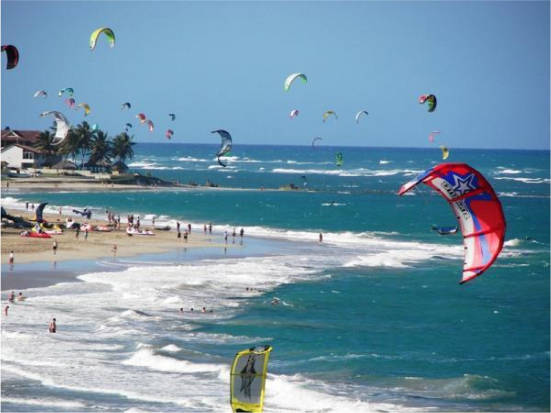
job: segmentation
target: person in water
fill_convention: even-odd
[[[4,309],[5,316],[8,316],[8,313],[9,305],[6,305]]]
[[[319,241],[320,243],[323,242],[323,234],[321,233],[319,233]]]
[[[12,265],[14,264],[14,252],[15,251],[11,250],[9,256],[9,264]]]
[[[56,333],[56,320],[54,317],[51,322],[49,324],[49,332],[52,333]]]
[[[22,292],[19,292],[19,293],[17,297],[17,301],[24,301],[26,297],[24,296],[23,296]]]
[[[14,302],[15,298],[15,293],[16,292],[12,291],[11,292],[8,296],[8,301],[13,302]]]

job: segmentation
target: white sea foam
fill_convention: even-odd
[[[32,406],[50,407],[76,410],[87,407],[85,403],[49,398],[32,398],[34,399],[26,398],[3,397],[2,398],[2,403],[9,403]]]
[[[303,175],[308,174],[334,175],[343,177],[376,176],[391,176],[396,175],[411,176],[423,172],[419,170],[401,169],[394,169],[388,170],[382,169],[374,170],[363,168],[352,169],[348,170],[338,169],[305,169],[283,168],[276,168],[272,169],[272,173],[289,174],[299,174]]]
[[[178,161],[185,162],[209,162],[211,161],[206,159],[200,158],[196,158],[189,156],[184,156],[186,157],[181,157],[177,158]]]
[[[169,344],[161,348],[161,350],[168,352],[177,352],[182,350],[181,348],[173,344]]]
[[[526,183],[527,184],[550,184],[551,180],[546,178],[539,178],[519,177],[496,177],[493,179],[500,180],[508,180]]]
[[[511,169],[503,167],[499,166],[501,167],[498,167],[496,173],[503,174],[519,174],[523,172],[524,171],[513,169]]]
[[[504,242],[504,246],[507,247],[514,247],[519,246],[522,241],[520,239],[516,238],[510,240],[508,240]]]
[[[141,348],[136,352],[127,360],[123,361],[122,364],[134,366],[145,367],[149,369],[165,372],[180,373],[218,372],[224,367],[220,365],[200,363],[195,363],[184,360],[179,360],[174,358],[155,354],[150,348]]]

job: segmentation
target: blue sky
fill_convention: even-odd
[[[46,129],[52,122],[38,116],[43,110],[61,110],[74,125],[84,119],[82,111],[69,110],[56,92],[63,87],[74,87],[76,102],[87,102],[93,109],[87,120],[114,135],[121,132],[126,122],[132,122],[135,141],[165,142],[165,129],[174,129],[174,142],[218,143],[220,139],[209,131],[226,128],[240,144],[309,144],[314,136],[322,136],[326,145],[429,147],[428,136],[433,129],[442,131],[437,140],[451,147],[550,149],[550,87],[549,2],[232,2],[83,2],[21,1],[5,0],[1,2],[2,44],[16,44],[21,54],[18,68],[5,70],[6,57],[2,55],[2,125],[17,129]],[[118,40],[111,50],[106,39],[101,37],[95,51],[89,51],[89,33],[102,25],[113,29]],[[296,82],[288,93],[282,90],[285,77],[296,71],[308,75],[308,84]],[[439,105],[433,114],[417,102],[419,94],[435,93]],[[157,126],[153,134],[138,123],[134,115],[143,111]],[[340,118],[322,123],[323,111],[334,110]],[[48,99],[33,99],[32,94],[40,88],[49,92]],[[364,108],[370,114],[356,125],[354,115]],[[121,112],[120,105],[127,100],[133,104],[130,112]],[[290,121],[288,114],[293,108],[301,111],[298,117]],[[172,123],[167,114],[172,112],[178,116]]]

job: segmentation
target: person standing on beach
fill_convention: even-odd
[[[29,202],[25,202],[25,205],[27,212],[29,208]]]
[[[57,240],[54,240],[53,243],[52,247],[53,253],[53,255],[56,255],[57,247],[58,247]]]
[[[180,222],[177,222],[176,224],[177,228],[177,232],[180,232]]]
[[[184,231],[184,240],[187,244],[188,238],[188,231]]]
[[[54,318],[50,321],[49,326],[49,332],[52,333],[56,333],[56,319]]]
[[[85,231],[84,239],[87,240],[88,236],[88,226],[87,228],[86,226]]]
[[[9,264],[12,265],[14,264],[14,252],[15,251],[11,250],[9,256]]]

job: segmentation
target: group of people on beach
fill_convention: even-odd
[[[233,229],[232,236],[232,243],[235,243],[235,239],[237,235],[235,226]],[[242,227],[239,232],[240,240],[241,245],[242,243],[244,234],[244,230]],[[228,231],[225,231],[224,236],[224,240],[227,245],[228,242]]]

